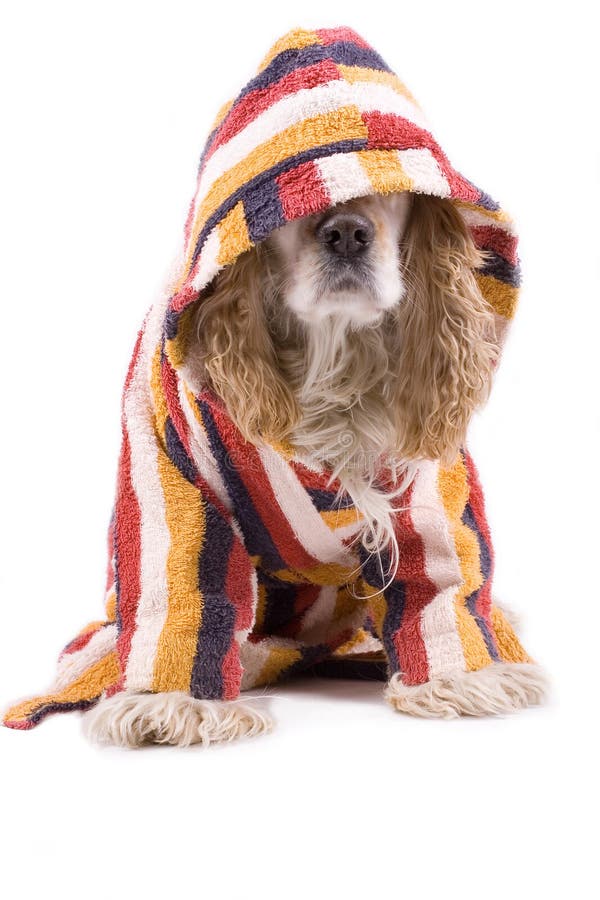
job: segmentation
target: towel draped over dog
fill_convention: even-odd
[[[422,461],[395,517],[400,556],[394,579],[383,591],[385,566],[353,540],[362,521],[351,502],[336,501],[337,483],[322,466],[305,461],[290,444],[251,444],[243,438],[219,396],[195,380],[189,351],[192,314],[217,272],[287,222],[362,195],[409,191],[450,199],[461,214],[477,246],[489,252],[476,275],[482,294],[494,310],[500,340],[514,311],[519,285],[516,232],[510,219],[495,201],[455,170],[433,136],[415,99],[382,59],[354,30],[340,28],[290,31],[275,43],[248,84],[219,112],[201,156],[196,192],[190,205],[176,279],[145,315],[128,369],[122,397],[122,437],[115,498],[108,530],[108,561],[104,619],[89,624],[61,651],[55,683],[45,695],[16,704],[4,716],[6,726],[28,730],[50,712],[86,708],[118,692],[186,692],[195,698],[234,699],[243,690],[267,684],[321,662],[365,653],[385,660],[389,676],[398,674],[405,685],[421,685],[438,675],[475,671],[494,664],[530,661],[507,620],[490,599],[494,559],[479,477],[467,448],[463,449],[452,466]]]

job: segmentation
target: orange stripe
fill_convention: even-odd
[[[116,682],[120,675],[119,661],[115,651],[111,651],[87,669],[75,680],[57,693],[40,696],[17,704],[9,709],[3,716],[4,721],[20,721],[27,720],[30,716],[43,707],[50,704],[67,704],[92,700],[100,696],[105,689]]]
[[[482,275],[476,273],[476,280],[483,296],[497,313],[507,319],[512,319],[514,315],[518,300],[520,289],[499,281],[492,276]]]
[[[205,522],[203,502],[200,491],[186,480],[161,449],[158,456],[158,469],[164,497],[165,516],[171,539],[166,568],[168,599],[167,617],[159,638],[154,664],[152,690],[156,692],[189,689],[197,645],[197,637],[201,622],[203,600],[198,585],[198,561],[205,534]]]
[[[298,122],[254,148],[246,157],[216,179],[197,211],[190,239],[185,271],[189,270],[199,234],[204,224],[223,202],[239,188],[258,175],[266,171],[285,159],[292,157],[307,150],[343,139],[348,140],[368,137],[368,130],[357,106],[350,105]]]
[[[303,656],[297,648],[276,647],[270,650],[268,659],[262,668],[256,681],[256,685],[267,684],[274,682],[292,665]]]
[[[301,49],[318,44],[322,43],[316,32],[312,30],[298,28],[290,31],[276,41],[262,60],[258,68],[259,73],[263,71],[272,61],[275,57],[286,50],[297,49]]]
[[[465,605],[466,598],[481,585],[483,578],[480,567],[479,548],[477,537],[460,519],[468,501],[469,491],[466,468],[460,454],[454,465],[447,468],[440,468],[438,475],[438,486],[459,561],[463,580],[456,593],[455,608],[457,631],[462,644],[467,670],[472,671],[480,669],[488,665],[492,660],[477,623]]]
[[[522,663],[533,662],[520,643],[512,627],[500,609],[492,605],[491,615],[493,628],[495,633],[496,642],[501,658],[507,662],[518,663]]]

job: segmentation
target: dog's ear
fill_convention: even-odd
[[[278,367],[275,351],[265,318],[264,292],[266,288],[265,269],[259,247],[246,252],[217,275],[209,292],[199,304],[196,314],[197,351],[206,381],[223,400],[231,417],[247,440],[255,444],[263,437],[269,440],[283,440],[300,417],[297,404]]]
[[[458,211],[450,202],[427,196],[415,195],[411,215],[404,238],[403,257],[408,294],[398,310],[400,341],[398,391],[398,425],[402,438],[402,452],[411,458],[441,459],[444,463],[453,461],[465,440],[468,424],[474,410],[485,402],[490,390],[492,373],[500,351],[495,332],[493,311],[481,294],[474,273],[484,260],[484,254],[476,248],[469,231]]]

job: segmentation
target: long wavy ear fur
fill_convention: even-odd
[[[404,258],[407,295],[398,312],[398,324],[401,346],[398,358],[397,406],[398,426],[402,456],[413,459],[428,458],[452,463],[465,440],[467,427],[474,410],[486,401],[499,349],[495,334],[493,311],[480,292],[474,273],[484,260],[484,254],[477,249],[461,216],[450,202],[423,195],[415,195],[413,207],[405,238]]]
[[[196,321],[199,354],[208,383],[221,398],[247,441],[257,443],[262,437],[274,440],[282,440],[299,418],[299,411],[291,391],[283,379],[276,362],[276,352],[266,324],[263,293],[266,287],[265,264],[262,258],[262,249],[260,245],[241,256],[217,275],[210,292],[198,305]]]

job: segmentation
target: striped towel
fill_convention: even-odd
[[[491,601],[493,554],[478,475],[466,448],[451,467],[428,461],[420,466],[396,520],[401,559],[392,583],[383,589],[381,569],[352,538],[361,524],[355,508],[334,501],[339,482],[329,483],[329,473],[302,460],[291,445],[245,442],[220,399],[207,387],[192,389],[186,370],[191,312],[218,271],[284,223],[360,195],[413,190],[453,200],[480,247],[488,251],[485,267],[476,273],[482,293],[495,311],[500,334],[514,313],[519,281],[515,230],[507,214],[486,194],[457,172],[436,143],[413,96],[377,53],[350,28],[292,30],[275,43],[248,84],[218,113],[201,157],[196,190],[188,214],[177,278],[144,318],[127,374],[122,397],[122,438],[115,496],[108,532],[108,559],[104,618],[87,625],[61,652],[55,682],[45,695],[16,704],[4,716],[6,726],[28,730],[50,712],[91,707],[101,697],[124,691],[184,691],[197,698],[235,699],[240,692],[349,653],[377,653],[384,657],[389,675],[399,672],[405,685],[423,684],[435,675],[477,670],[496,662],[529,661],[507,620]]]

